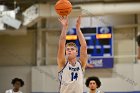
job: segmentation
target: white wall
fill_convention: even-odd
[[[25,35],[0,35],[0,66],[24,66],[35,65],[35,55],[36,51],[35,50],[36,47],[35,42],[36,44],[35,39],[36,39],[35,36],[35,31],[27,31],[29,32]],[[2,33],[1,31],[0,33]]]
[[[32,92],[58,92],[59,88],[59,83],[58,79],[57,66],[55,65],[51,66],[34,67],[32,69]]]
[[[134,64],[134,73],[133,71],[134,75],[134,81],[136,82],[136,86],[134,88],[135,91],[140,91],[140,73],[139,75],[140,67],[140,63],[136,64]]]
[[[130,24],[134,24],[135,23],[134,16],[135,15],[107,15],[105,16],[97,16],[87,17],[83,17],[81,23],[81,27],[90,27],[105,26],[109,26],[107,25],[112,26],[117,26]],[[76,21],[77,18],[73,18],[75,19],[70,19],[69,24],[69,28],[74,27],[75,27]]]

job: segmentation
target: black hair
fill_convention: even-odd
[[[85,84],[88,88],[89,86],[90,81],[95,81],[97,85],[97,89],[98,88],[101,86],[101,83],[98,77],[94,76],[90,77],[89,76],[86,80]]]
[[[138,45],[140,48],[140,35],[138,35],[136,39]]]
[[[24,81],[22,79],[18,78],[14,78],[14,80],[13,78],[11,84],[13,84],[14,85],[18,80],[20,83],[22,88],[23,85],[24,87]]]

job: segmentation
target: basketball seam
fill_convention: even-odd
[[[55,9],[57,10],[61,10],[70,9],[71,7],[63,9]]]

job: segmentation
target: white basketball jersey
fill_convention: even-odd
[[[13,92],[13,89],[9,89],[8,91],[7,89],[5,93],[23,93],[21,91],[15,92]]]
[[[105,93],[103,92],[98,90],[94,93]],[[89,93],[91,92],[86,92]]]
[[[60,82],[60,93],[83,93],[83,73],[81,63],[77,61],[75,65],[76,66],[72,66],[69,62],[67,62],[62,70],[58,73]]]

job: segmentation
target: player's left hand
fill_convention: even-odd
[[[62,25],[63,27],[67,27],[68,25],[68,16],[63,17],[65,16],[60,16],[58,19]]]

